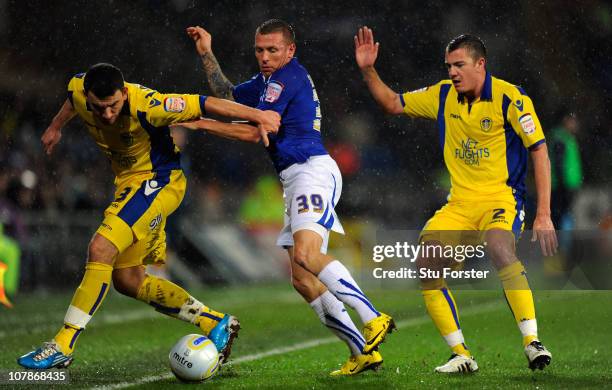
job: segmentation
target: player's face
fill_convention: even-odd
[[[261,72],[267,77],[277,70],[281,68],[293,58],[296,48],[295,43],[289,43],[286,41],[282,32],[274,32],[267,34],[256,34],[255,39],[255,53],[258,63]]]
[[[103,98],[98,97],[90,91],[87,94],[87,104],[90,106],[95,117],[103,123],[107,125],[113,125],[116,121],[122,109],[127,98],[127,88],[123,88],[115,91],[113,95]]]
[[[473,96],[481,87],[484,79],[483,75],[486,73],[485,68],[485,60],[482,58],[475,60],[465,48],[460,48],[445,54],[445,64],[447,68],[449,76],[457,92]]]

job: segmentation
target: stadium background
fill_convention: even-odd
[[[557,114],[563,107],[577,113],[583,125],[578,136],[584,169],[584,182],[575,211],[578,228],[595,229],[610,212],[612,117],[611,113],[612,73],[609,65],[612,48],[612,6],[606,1],[515,1],[464,2],[438,1],[426,3],[358,1],[312,2],[305,4],[265,1],[220,2],[185,0],[164,1],[30,2],[0,0],[0,214],[5,233],[19,242],[22,249],[20,291],[73,290],[83,269],[86,245],[112,195],[112,173],[104,156],[98,151],[77,118],[64,131],[64,138],[52,157],[44,156],[38,139],[62,103],[68,78],[98,62],[110,62],[122,68],[126,80],[167,92],[209,93],[198,57],[184,29],[197,23],[213,34],[213,49],[227,77],[236,84],[257,72],[252,46],[254,28],[270,17],[281,17],[295,26],[298,40],[297,55],[314,79],[322,103],[324,140],[343,170],[345,185],[338,211],[351,234],[337,247],[350,259],[363,236],[376,227],[418,229],[444,199],[447,187],[434,123],[384,116],[367,92],[354,62],[352,37],[360,25],[372,27],[382,47],[377,67],[383,78],[396,90],[414,90],[446,77],[442,51],[450,38],[466,31],[482,36],[489,50],[488,68],[494,75],[523,86],[533,100],[545,130],[557,125]],[[187,280],[193,269],[200,282],[237,282],[287,276],[283,253],[271,251],[269,243],[277,231],[282,208],[276,183],[264,175],[275,175],[262,145],[240,144],[200,134],[189,134],[183,149],[190,190],[170,229],[174,277]],[[230,254],[224,247],[240,246]]]

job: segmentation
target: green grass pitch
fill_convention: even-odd
[[[455,291],[455,297],[459,307],[464,335],[480,366],[480,372],[471,375],[451,376],[435,374],[432,369],[446,360],[450,352],[427,316],[419,291],[369,291],[370,297],[380,309],[393,315],[401,327],[380,347],[385,361],[381,370],[347,378],[332,378],[327,375],[346,360],[349,352],[344,345],[330,338],[331,333],[320,325],[314,313],[289,286],[283,284],[206,290],[194,292],[198,298],[215,309],[233,313],[241,319],[243,328],[233,350],[231,365],[224,368],[221,374],[205,385],[211,388],[444,388],[463,386],[470,388],[604,388],[612,384],[610,326],[612,319],[612,292],[536,291],[535,295],[541,339],[553,354],[553,362],[546,370],[534,372],[528,369],[522,350],[520,334],[500,291]],[[69,368],[72,388],[175,388],[181,385],[170,373],[167,358],[170,348],[182,335],[198,332],[194,326],[161,315],[142,303],[111,293],[79,340],[73,365]],[[16,358],[54,335],[61,322],[71,294],[23,295],[14,300],[15,309],[0,308],[0,369],[17,370]]]

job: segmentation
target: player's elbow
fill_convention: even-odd
[[[398,115],[402,113],[403,113],[403,109],[400,105],[399,109],[396,105],[392,104],[388,104],[390,105],[383,106],[383,110],[386,114],[393,115]]]
[[[395,94],[393,97],[389,97],[385,100],[381,106],[383,110],[386,114],[394,115],[398,115],[403,113],[403,106],[400,99],[399,95]]]

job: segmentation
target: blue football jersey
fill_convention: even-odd
[[[266,80],[263,74],[259,73],[250,80],[236,86],[233,90],[233,96],[236,102],[263,110],[272,110],[278,112],[281,116],[281,125],[278,133],[269,135],[270,145],[267,149],[277,171],[280,172],[293,164],[305,162],[309,157],[328,154],[322,142],[321,135],[321,112],[319,100],[312,79],[306,70],[294,57],[290,62],[275,72]]]

